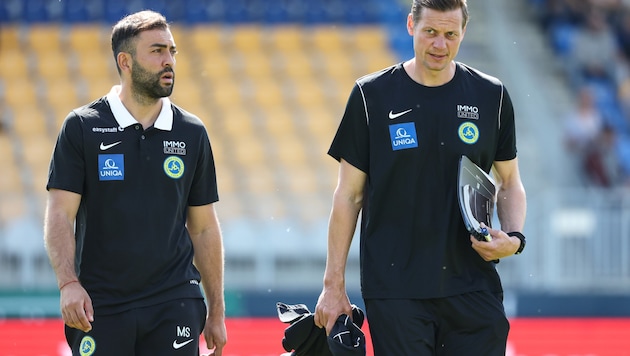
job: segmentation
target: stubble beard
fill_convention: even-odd
[[[172,93],[174,86],[174,72],[170,67],[158,73],[152,73],[147,70],[134,59],[133,60],[133,69],[131,75],[132,92],[135,98],[139,103],[148,104],[152,104],[164,97],[169,97]],[[173,84],[168,86],[164,86],[160,83],[162,74],[169,72],[173,73]]]

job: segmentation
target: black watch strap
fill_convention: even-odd
[[[526,239],[524,235],[520,232],[509,232],[508,235],[517,237],[520,241],[520,245],[518,249],[515,253],[515,255],[517,255],[521,254],[524,249],[526,245]]]

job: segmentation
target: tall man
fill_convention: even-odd
[[[360,212],[362,217],[360,239],[362,295],[364,299],[375,355],[504,355],[509,326],[502,303],[502,286],[493,261],[521,252],[525,242],[522,233],[526,210],[526,199],[518,168],[513,106],[506,89],[499,80],[454,60],[466,31],[468,12],[466,0],[414,0],[407,20],[407,31],[413,38],[414,58],[361,78],[355,83],[336,135],[328,153],[340,162],[338,184],[335,191],[329,224],[327,261],[322,290],[316,308],[315,323],[329,332],[339,314],[350,314],[351,308],[345,288],[345,269],[349,249]],[[457,195],[458,161],[464,154],[488,173],[494,167],[495,177],[500,183],[497,208],[501,229],[490,229],[492,242],[478,241],[467,232],[459,210]]]
[[[213,204],[218,200],[214,160],[207,132],[200,119],[169,101],[174,86],[176,46],[167,21],[160,13],[143,11],[125,17],[113,27],[111,44],[121,81],[105,96],[70,112],[59,134],[51,162],[47,187],[49,193],[45,217],[45,241],[50,260],[57,277],[66,337],[74,355],[199,355],[199,335],[203,333],[209,348],[220,356],[227,340],[223,286],[223,245],[218,221]],[[201,292],[200,283],[203,288],[207,306]]]

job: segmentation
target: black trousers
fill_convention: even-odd
[[[165,356],[169,355],[199,356],[199,339],[205,325],[206,315],[206,305],[202,299],[180,299],[148,307],[132,309],[124,312],[110,315],[95,315],[91,331],[85,333],[81,330],[65,327],[66,340],[72,351],[72,356]]]
[[[502,302],[502,294],[498,295],[484,291],[480,291],[436,299],[365,299],[366,315],[371,335],[375,356],[395,355],[424,356],[457,356],[468,355],[501,356],[505,355],[509,324],[505,314]]]

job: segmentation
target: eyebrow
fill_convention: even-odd
[[[155,43],[151,45],[149,46],[151,47],[166,48],[170,47],[168,45],[160,43]],[[172,49],[176,49],[176,46],[174,45],[170,48]]]

